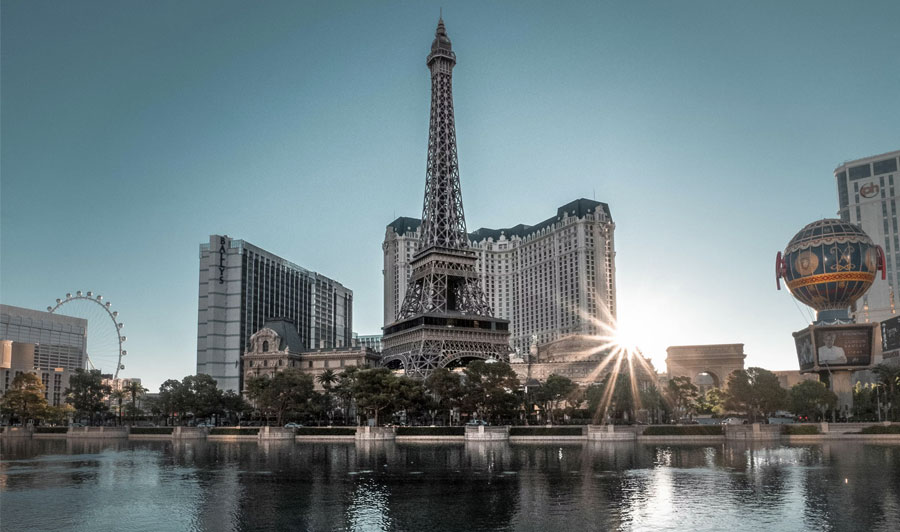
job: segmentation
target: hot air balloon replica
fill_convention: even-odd
[[[885,258],[883,250],[857,225],[836,219],[823,219],[807,225],[792,238],[783,252],[776,255],[776,285],[780,290],[782,278],[793,297],[816,311],[816,320],[811,326],[793,333],[801,373],[815,373],[837,394],[841,411],[846,413],[852,405],[851,373],[872,366],[875,324],[854,323],[848,310],[870,288],[879,270],[883,280],[885,275]]]

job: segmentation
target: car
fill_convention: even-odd
[[[303,425],[299,423],[291,422],[290,422],[286,424],[285,423],[284,428],[289,428],[294,429],[303,427]]]

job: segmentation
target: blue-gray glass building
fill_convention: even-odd
[[[284,318],[295,323],[304,349],[340,348],[352,346],[352,291],[336,281],[302,267],[242,240],[233,239],[225,235],[211,235],[209,242],[200,245],[200,262],[197,355],[197,372],[212,375],[221,389],[238,391],[242,390],[241,354],[247,349],[250,337],[272,318]]]

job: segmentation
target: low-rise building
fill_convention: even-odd
[[[350,367],[368,368],[376,366],[380,355],[370,348],[363,346],[354,346],[305,350],[294,323],[290,319],[279,318],[266,322],[264,327],[251,336],[249,349],[243,355],[245,394],[247,380],[252,377],[265,376],[273,376],[275,372],[290,368],[300,369],[303,373],[312,375],[317,389],[323,389],[316,377],[329,369],[339,373]]]
[[[619,355],[590,338],[583,336],[570,336],[540,345],[533,341],[526,355],[513,355],[510,360],[510,365],[522,383],[534,381],[543,382],[551,375],[565,376],[580,385],[585,386],[602,382],[609,373],[615,371],[628,372],[628,361],[623,352],[620,362],[615,359]],[[655,381],[655,371],[649,359],[634,357],[631,362],[633,370],[638,380],[651,383]]]

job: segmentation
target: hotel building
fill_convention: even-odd
[[[855,317],[858,322],[879,322],[895,316],[896,297],[900,294],[900,233],[897,215],[897,192],[900,188],[900,160],[900,150],[846,162],[834,170],[838,193],[840,218],[858,225],[879,245],[884,248],[886,267],[886,281],[877,276],[872,286],[862,298],[856,302]]]
[[[511,347],[519,354],[527,354],[532,343],[545,344],[573,334],[604,335],[608,333],[601,324],[611,325],[616,315],[614,224],[607,204],[580,198],[561,207],[555,215],[535,225],[520,224],[504,229],[480,229],[468,234],[470,249],[476,252],[478,260],[476,265],[485,295],[496,317],[510,321]],[[419,245],[421,219],[400,217],[387,226],[383,246],[384,258],[384,325],[396,322],[411,272],[409,262]]]
[[[295,324],[303,350],[348,347],[352,345],[352,291],[332,279],[306,269],[242,240],[233,239],[225,235],[211,235],[209,241],[200,245],[199,307],[198,318],[197,372],[212,375],[221,389],[238,391],[242,390],[241,356],[248,347],[250,337],[272,318],[287,318]]]
[[[48,368],[63,368],[71,371],[85,367],[85,356],[87,345],[87,320],[58,314],[6,305],[0,305],[0,340],[34,344],[34,352],[33,367]]]

